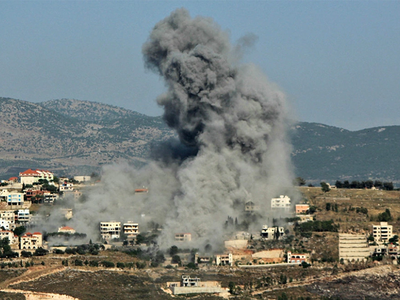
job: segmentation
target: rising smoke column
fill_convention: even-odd
[[[143,48],[144,59],[147,67],[156,72],[164,78],[168,91],[157,99],[159,105],[164,107],[164,118],[169,127],[176,129],[181,144],[196,149],[197,155],[186,158],[176,169],[175,175],[179,188],[169,201],[170,206],[166,214],[164,229],[160,241],[161,245],[171,243],[170,239],[175,232],[190,232],[199,243],[204,242],[219,243],[222,236],[222,225],[228,215],[233,216],[238,213],[234,208],[238,200],[243,203],[242,210],[246,199],[250,199],[265,209],[263,215],[268,216],[269,199],[279,193],[280,189],[291,185],[290,158],[290,146],[286,143],[287,119],[287,109],[284,95],[253,65],[237,65],[237,48],[230,44],[229,35],[210,19],[201,17],[191,18],[186,9],[178,9],[155,26]]]
[[[174,233],[187,232],[192,233],[192,243],[178,246],[203,249],[207,243],[213,244],[213,250],[219,250],[226,233],[223,225],[229,216],[243,221],[245,201],[250,200],[260,207],[261,219],[249,229],[259,231],[263,224],[272,225],[272,217],[276,217],[270,210],[270,199],[284,193],[292,184],[290,157],[291,147],[287,142],[288,116],[286,101],[282,92],[267,80],[264,74],[254,65],[239,65],[239,58],[244,49],[255,37],[250,35],[240,40],[238,45],[231,46],[228,34],[209,18],[191,18],[185,9],[178,9],[155,26],[143,48],[145,64],[164,78],[168,91],[158,98],[158,103],[165,108],[164,118],[168,125],[177,131],[179,139],[158,150],[157,158],[139,170],[126,164],[104,166],[101,183],[84,192],[85,197],[74,203],[74,217],[65,224],[56,213],[40,230],[52,232],[62,225],[72,226],[78,233],[85,233],[94,241],[99,240],[99,221],[138,221],[141,232],[146,232],[150,221],[164,226],[158,241],[161,248],[165,249],[175,244]],[[135,188],[149,187],[149,193],[135,196]]]

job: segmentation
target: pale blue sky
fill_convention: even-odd
[[[70,98],[94,101],[116,105],[150,115],[161,115],[162,111],[155,103],[155,99],[164,89],[162,81],[155,75],[144,69],[141,48],[154,25],[177,8],[184,7],[188,9],[192,17],[199,15],[213,18],[225,30],[230,31],[232,42],[250,32],[260,37],[253,49],[244,57],[245,61],[255,63],[276,83],[286,92],[299,120],[323,123],[353,130],[382,125],[400,125],[400,1],[55,1],[3,1],[0,5],[0,96],[36,102],[62,98]]]

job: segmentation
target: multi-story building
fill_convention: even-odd
[[[49,182],[54,179],[54,176],[52,172],[45,170],[38,170],[40,169],[33,170],[29,169],[25,171],[20,173],[19,174],[21,184],[27,184],[31,185],[36,182],[39,182],[39,179],[41,179],[49,181]]]
[[[228,254],[215,255],[215,261],[216,265],[228,265],[232,266],[233,264],[233,258],[232,253],[228,253]]]
[[[178,241],[191,241],[191,233],[179,233],[175,234],[175,240]]]
[[[12,210],[1,210],[0,213],[0,217],[1,219],[9,222],[10,223],[14,224],[15,222],[15,212]]]
[[[74,191],[74,187],[73,183],[63,182],[65,183],[60,184],[59,188],[60,192],[70,192]]]
[[[262,237],[268,240],[278,239],[282,238],[285,234],[285,232],[284,227],[280,227],[274,226],[275,227],[270,227],[267,225],[263,225],[262,228],[261,233],[261,237]]]
[[[13,206],[22,206],[24,203],[24,193],[10,192],[6,190],[2,190],[0,193],[0,196],[6,201],[8,205]]]
[[[120,238],[121,230],[121,222],[113,221],[109,222],[100,222],[100,229],[101,237],[106,240],[115,239],[116,239]]]
[[[23,250],[34,250],[39,248],[42,247],[42,234],[38,232],[34,232],[34,233],[27,232],[22,236],[20,238],[20,249]]]
[[[393,226],[388,224],[387,222],[380,222],[380,225],[373,225],[373,235],[376,242],[388,242],[393,236]]]
[[[0,239],[8,238],[10,245],[12,244],[16,244],[18,241],[18,236],[15,236],[13,232],[9,230],[0,230]]]
[[[133,221],[129,221],[123,224],[123,231],[124,235],[126,235],[128,239],[131,239],[136,238],[139,233],[139,224],[137,223],[131,222]]]
[[[10,225],[9,221],[8,221],[1,219],[0,220],[0,229],[3,228],[3,230],[10,230]]]
[[[284,195],[281,195],[277,198],[272,198],[271,201],[271,208],[289,209],[291,205],[291,200],[288,196]]]
[[[20,209],[17,211],[17,215],[16,218],[18,222],[29,222],[31,217],[30,214],[29,209]]]
[[[295,207],[296,214],[306,214],[309,210],[309,205],[307,204],[296,204]]]
[[[53,204],[58,199],[58,195],[57,194],[53,194],[49,192],[48,193],[44,193],[44,203],[47,204]]]

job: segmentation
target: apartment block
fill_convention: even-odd
[[[115,239],[116,239],[120,238],[121,230],[121,222],[112,221],[110,222],[100,222],[100,229],[101,237],[106,240]]]
[[[380,222],[380,225],[373,225],[373,235],[376,242],[388,242],[393,236],[393,226],[388,224],[387,222]]]
[[[290,208],[291,204],[291,200],[288,196],[284,195],[281,195],[277,198],[272,198],[271,201],[271,208],[288,209]]]
[[[137,223],[131,222],[133,221],[129,221],[123,224],[123,233],[126,235],[128,239],[132,239],[136,238],[139,233],[139,224]]]
[[[228,253],[228,254],[215,255],[215,261],[216,265],[228,265],[232,266],[233,264],[233,258],[232,253]]]
[[[20,249],[23,250],[34,250],[39,248],[42,247],[42,234],[38,232],[34,232],[34,233],[27,232],[26,234],[20,237]]]

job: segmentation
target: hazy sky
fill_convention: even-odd
[[[199,15],[213,18],[222,28],[230,32],[233,43],[246,33],[255,33],[259,38],[253,49],[245,55],[244,60],[259,65],[269,78],[285,91],[300,121],[318,122],[353,130],[382,125],[400,125],[400,1],[170,1],[2,1],[0,7],[0,96],[36,102],[64,98],[95,101],[123,107],[149,115],[161,115],[162,111],[155,102],[155,98],[165,89],[161,80],[154,74],[145,70],[141,50],[153,26],[177,8],[184,7],[190,11],[192,17]]]

